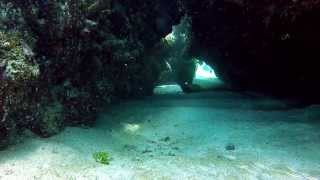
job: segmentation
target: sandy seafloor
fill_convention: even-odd
[[[320,133],[319,108],[315,106],[301,109],[288,109],[284,103],[263,97],[249,96],[225,91],[192,94],[160,95],[123,103],[109,107],[99,117],[94,128],[67,128],[60,134],[50,138],[43,139],[30,135],[17,145],[10,146],[7,150],[0,152],[0,179],[37,179],[52,180],[61,179],[76,180],[80,179],[99,180],[111,179],[120,180],[151,180],[155,179],[164,180],[203,180],[270,179],[274,180],[279,179],[285,180],[290,179],[320,179]],[[112,158],[110,165],[103,165],[94,161],[92,154],[98,151],[108,151]],[[224,148],[229,143],[234,144],[235,150],[228,151]]]

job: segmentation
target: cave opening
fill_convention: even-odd
[[[162,49],[160,54],[162,58],[164,68],[160,74],[158,82],[154,89],[154,94],[170,94],[186,92],[197,92],[209,90],[218,89],[224,87],[224,83],[217,75],[214,69],[203,60],[194,56],[189,54],[189,49],[191,45],[192,35],[191,29],[192,23],[190,17],[186,16],[181,19],[181,21],[179,24],[172,27],[172,32],[166,35],[160,42]]]
[[[318,70],[320,31],[320,24],[316,22],[320,17],[320,1],[301,0],[284,1],[222,0],[34,0],[0,0],[0,179],[143,179],[193,179],[197,180],[218,179],[259,179],[263,180],[278,179],[320,179],[320,94]]]

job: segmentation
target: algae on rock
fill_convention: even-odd
[[[63,105],[59,102],[56,101],[48,105],[44,108],[42,108],[41,116],[39,126],[39,130],[41,131],[41,135],[44,136],[50,136],[58,133],[59,132],[60,132],[63,127],[63,122],[64,118],[63,113]]]
[[[38,107],[36,102],[38,101],[39,96],[34,94],[41,94],[37,84],[40,74],[39,65],[32,61],[32,57],[27,57],[24,53],[22,42],[23,42],[19,35],[14,33],[7,33],[0,31],[0,117],[1,121],[0,126],[0,146],[4,146],[9,142],[12,135],[22,127],[28,126],[28,123],[34,119],[31,115],[37,112]]]
[[[6,78],[11,81],[26,81],[35,80],[39,77],[40,73],[39,65],[35,63],[31,62],[31,60],[27,59],[26,55],[24,53],[21,39],[19,39],[17,35],[9,35],[2,32],[0,32],[0,57],[1,61],[0,63],[3,64],[4,68],[4,73]]]

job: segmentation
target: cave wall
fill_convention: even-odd
[[[238,88],[254,90],[271,94],[282,97],[288,96],[298,98],[307,102],[314,102],[319,101],[319,86],[318,63],[320,48],[318,44],[320,39],[320,24],[317,22],[320,17],[320,1],[298,0],[284,0],[278,1],[274,0],[268,1],[264,0],[260,1],[248,0],[205,0],[200,2],[195,0],[185,1],[188,15],[192,18],[193,46],[190,50],[190,53],[205,57],[216,67],[219,75],[226,81]]]
[[[1,44],[0,51],[0,146],[5,145],[18,133],[29,129],[43,137],[48,137],[61,131],[66,125],[89,125],[93,123],[99,108],[118,99],[127,99],[151,94],[163,64],[161,58],[150,54],[157,52],[156,44],[166,35],[172,31],[172,26],[178,24],[184,12],[192,21],[190,42],[181,56],[202,57],[215,67],[219,76],[237,88],[268,93],[282,97],[296,97],[307,102],[320,102],[317,62],[319,58],[320,23],[316,23],[320,16],[320,1],[294,0],[269,1],[237,0],[183,0],[80,0],[25,1],[5,0],[0,3],[0,38]]]
[[[17,135],[28,129],[43,137],[48,137],[59,132],[66,126],[87,126],[93,124],[100,108],[120,99],[126,99],[148,95],[152,93],[154,84],[158,77],[158,64],[157,59],[149,59],[147,55],[150,49],[164,36],[170,32],[173,25],[178,23],[182,14],[178,7],[178,2],[169,0],[96,0],[69,0],[31,1],[5,0],[0,3],[0,35],[1,46],[0,52],[0,147],[11,143]]]

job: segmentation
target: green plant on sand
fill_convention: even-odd
[[[111,160],[110,156],[108,152],[100,151],[102,152],[97,152],[93,153],[93,158],[94,158],[96,162],[98,162],[102,164],[106,164],[106,165],[110,164],[110,160]]]

